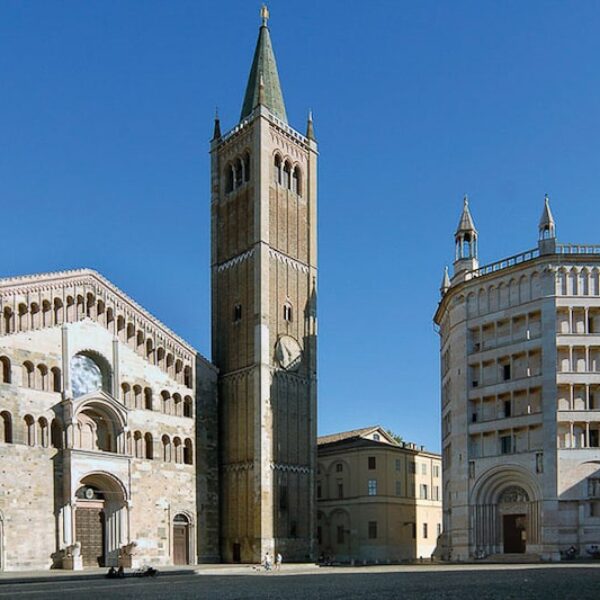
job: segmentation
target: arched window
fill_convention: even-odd
[[[154,361],[154,348],[152,339],[148,338],[146,341],[146,357],[153,365]]]
[[[48,425],[48,420],[44,417],[40,417],[38,420],[38,442],[42,447],[47,448],[49,444]]]
[[[44,300],[42,303],[42,326],[46,327],[51,326],[52,322],[52,306],[49,300]]]
[[[192,370],[191,366],[187,365],[184,369],[184,385],[188,388],[192,388]]]
[[[40,390],[44,391],[48,391],[48,369],[44,364],[39,364],[37,367],[36,377],[37,377],[36,385],[35,387]]]
[[[234,169],[232,164],[226,164],[224,173],[225,185],[225,192],[228,193],[232,192],[234,188]]]
[[[156,357],[157,365],[162,368],[164,367],[165,351],[163,347],[159,347],[156,353]]]
[[[23,387],[30,388],[34,388],[34,367],[32,363],[28,361],[23,363],[22,376],[22,383]]]
[[[189,396],[185,396],[184,400],[183,411],[183,416],[186,417],[192,417],[193,415],[193,409],[192,398]]]
[[[106,308],[105,303],[100,299],[99,299],[96,304],[96,315],[100,323],[105,324],[106,322],[106,313],[105,315]]]
[[[142,435],[140,431],[135,431],[133,438],[134,445],[133,452],[135,458],[144,458],[143,454],[144,450],[143,445]]]
[[[122,396],[122,400],[123,404],[127,407],[129,407],[130,403],[131,395],[131,388],[129,384],[125,382],[121,384]]]
[[[161,409],[163,413],[168,414],[170,413],[170,395],[168,391],[164,390],[161,393],[161,397],[162,401],[161,405]]]
[[[3,323],[4,333],[8,334],[14,332],[14,325],[13,312],[10,307],[5,307],[3,313]]]
[[[5,356],[0,356],[0,375],[2,383],[11,383],[12,379],[11,368],[11,363],[9,358]]]
[[[153,398],[152,389],[148,387],[147,386],[144,390],[144,408],[147,410],[152,410],[153,408]]]
[[[279,155],[275,155],[274,162],[274,177],[275,183],[280,185],[282,182],[282,163],[281,158]]]
[[[244,178],[243,175],[243,162],[239,157],[235,162],[235,189],[239,188],[243,183]]]
[[[150,433],[146,433],[144,437],[145,447],[145,458],[149,459],[153,459],[153,439],[151,434]]]
[[[251,169],[250,162],[250,156],[249,152],[246,152],[244,156],[244,168],[245,182],[249,182],[250,180]]]
[[[183,452],[183,460],[184,464],[191,465],[193,464],[193,447],[192,442],[188,437],[185,441]]]
[[[126,335],[126,340],[129,345],[133,345],[133,341],[135,336],[135,327],[133,323],[129,323],[127,324]]]
[[[27,328],[27,320],[28,310],[26,305],[22,303],[18,307],[18,327],[19,331],[25,331]]]
[[[282,184],[286,189],[290,189],[291,187],[291,166],[289,162],[285,161],[284,167],[283,170],[283,180]]]
[[[26,441],[28,446],[35,446],[35,421],[32,415],[26,415],[24,418],[25,429],[26,433]]]
[[[292,322],[293,320],[293,310],[292,305],[288,302],[286,302],[283,306],[283,320],[287,322]]]
[[[181,440],[178,436],[173,439],[173,443],[175,463],[179,464],[182,463],[182,449]]]
[[[166,358],[166,367],[167,371],[171,376],[173,369],[174,359],[173,355],[169,353]]]
[[[95,313],[95,298],[93,294],[92,293],[88,293],[86,297],[87,301],[86,302],[86,308],[85,312],[87,317],[92,317],[96,316]]]
[[[300,169],[297,165],[293,170],[292,181],[292,189],[298,196],[302,196],[302,188],[301,173]]]
[[[177,415],[178,416],[182,416],[183,414],[182,399],[180,393],[176,393],[172,395],[173,401],[173,414]]]
[[[63,449],[63,429],[61,424],[56,418],[51,421],[51,444],[53,448],[58,449]]]
[[[40,309],[38,303],[32,303],[30,307],[31,319],[31,329],[35,329],[39,328],[40,324]]]
[[[54,367],[51,369],[52,377],[52,391],[60,393],[62,390],[62,386],[61,371],[59,367]]]
[[[85,302],[83,296],[79,295],[76,298],[76,319],[79,320],[83,318],[85,314]]]
[[[121,315],[120,314],[117,318],[117,336],[120,340],[125,342],[126,341],[125,324],[125,318]]]
[[[144,335],[143,331],[139,330],[137,333],[136,340],[136,349],[141,352],[144,344]]]
[[[171,443],[169,438],[167,435],[163,435],[161,439],[163,450],[163,461],[166,462],[171,462]]]
[[[133,388],[134,402],[133,406],[137,409],[141,409],[142,407],[142,390],[141,386],[137,385],[134,385]]]
[[[64,318],[63,311],[63,303],[61,299],[55,297],[53,304],[53,312],[54,312],[53,316],[54,324],[61,324]]]
[[[12,420],[11,414],[7,411],[3,411],[0,413],[1,425],[1,431],[2,437],[1,441],[5,443],[13,443]]]
[[[74,320],[75,316],[74,317],[75,303],[74,298],[70,296],[68,296],[66,300],[66,312],[65,321],[70,322]]]
[[[106,313],[106,326],[109,328],[114,321],[114,310],[111,308],[107,308]]]
[[[177,359],[175,363],[175,378],[178,383],[182,383],[182,378],[183,364],[181,360]]]

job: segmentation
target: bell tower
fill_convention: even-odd
[[[211,146],[211,212],[212,344],[213,360],[219,369],[221,517],[221,551],[224,562],[258,562],[267,553],[281,552],[286,560],[301,561],[314,557],[315,492],[313,483],[316,466],[316,408],[317,180],[317,146],[310,114],[305,136],[289,126],[268,26],[269,11],[263,5],[259,33],[239,121],[229,132],[223,133],[217,116]]]

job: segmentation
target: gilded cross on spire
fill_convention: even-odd
[[[262,24],[263,26],[267,26],[267,24],[269,17],[269,12],[268,7],[264,3],[261,8],[261,12]]]

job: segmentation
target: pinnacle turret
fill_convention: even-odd
[[[555,237],[555,222],[550,208],[549,199],[548,195],[545,195],[544,208],[540,219],[539,226],[539,240],[547,239]]]
[[[451,284],[448,271],[448,267],[447,266],[444,268],[444,272],[441,284],[440,289],[441,296],[444,296],[450,288]]]
[[[470,210],[467,196],[465,195],[463,202],[463,208],[455,235],[455,251],[454,274],[464,271],[470,271],[478,268],[478,246],[477,244],[478,236]]]

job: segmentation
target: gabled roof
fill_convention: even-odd
[[[361,439],[373,439],[371,434],[378,433],[381,438],[380,442],[394,445],[398,445],[396,441],[379,425],[342,432],[327,435],[318,437],[317,442],[318,446],[337,442]]]
[[[205,363],[216,369],[212,363],[198,353],[196,349],[175,333],[116,286],[95,270],[85,268],[64,271],[0,278],[0,303],[4,303],[11,296],[26,296],[31,302],[38,298],[53,301],[55,297],[64,300],[62,293],[56,294],[59,290],[64,290],[68,293],[75,289],[93,293],[96,298],[101,300],[114,310],[114,319],[121,313],[129,323],[141,324],[146,334],[154,337],[156,348],[159,344],[170,349],[182,357],[187,356],[190,360],[199,356]]]
[[[240,120],[247,118],[258,104],[263,104],[279,119],[287,123],[287,117],[274,53],[267,24],[268,12],[265,14],[263,6],[263,24],[261,25],[243,103]]]

